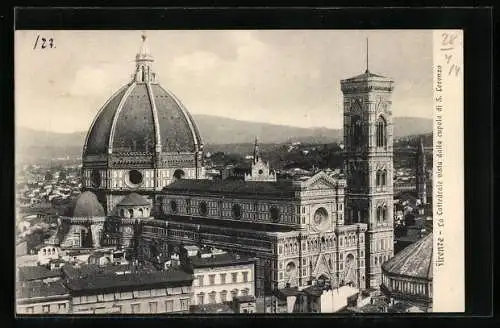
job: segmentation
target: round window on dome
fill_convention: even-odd
[[[101,178],[100,173],[97,169],[93,169],[91,173],[91,183],[92,187],[96,188],[100,186],[101,184]]]
[[[143,180],[143,176],[141,172],[137,170],[133,170],[129,171],[129,180],[132,184],[137,185],[141,184]]]
[[[261,169],[257,172],[261,175],[263,174],[263,170]]]
[[[177,213],[177,205],[176,201],[172,200],[170,203],[170,207],[172,212],[175,213]]]
[[[199,207],[200,213],[201,215],[206,216],[208,211],[207,204],[206,202],[202,201],[201,203],[200,201]]]

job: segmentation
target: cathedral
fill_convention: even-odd
[[[328,281],[333,287],[348,284],[362,289],[379,288],[381,281],[381,265],[393,256],[393,131],[391,106],[392,80],[368,71],[355,77],[340,81],[343,94],[345,162],[346,179],[336,179],[322,172],[301,180],[279,180],[266,162],[262,161],[256,140],[251,172],[242,181],[228,180],[217,181],[206,179],[203,164],[203,143],[195,122],[188,111],[176,97],[160,85],[153,67],[154,60],[147,46],[147,39],[143,35],[141,48],[135,59],[136,66],[130,82],[112,95],[97,114],[90,127],[83,150],[83,192],[76,201],[72,215],[61,218],[59,238],[62,247],[89,247],[118,246],[148,259],[177,252],[182,245],[208,246],[249,255],[256,257],[256,296],[267,294],[276,288],[309,286],[314,281]]]

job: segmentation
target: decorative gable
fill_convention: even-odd
[[[325,254],[320,254],[320,255],[317,260],[314,271],[314,275],[325,274],[331,275],[333,272],[331,269]]]
[[[303,187],[304,187],[309,190],[328,189],[335,188],[337,185],[337,180],[336,180],[325,173],[325,172],[321,171],[307,180],[303,182]]]

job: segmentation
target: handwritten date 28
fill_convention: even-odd
[[[50,38],[41,37],[38,34],[34,44],[33,50],[40,49],[54,49],[55,47],[54,37],[53,39],[52,37]]]

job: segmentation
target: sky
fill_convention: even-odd
[[[214,115],[242,120],[305,127],[342,128],[342,95],[339,81],[362,73],[366,70],[366,38],[369,39],[369,67],[371,72],[395,79],[393,95],[393,116],[432,118],[432,30],[181,30],[166,31],[146,31],[148,46],[155,59],[153,66],[161,85],[175,94],[192,114]],[[141,36],[144,31],[15,31],[15,114],[16,126],[55,132],[87,131],[95,115],[113,93],[130,80],[135,68],[134,59],[142,43]],[[54,48],[40,49],[42,37],[53,39]],[[38,35],[39,43],[34,47]]]

